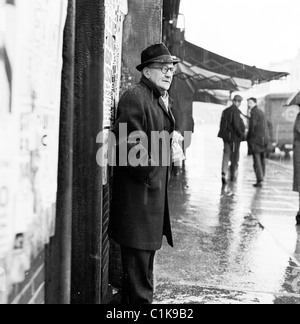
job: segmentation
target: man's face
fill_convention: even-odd
[[[146,68],[144,72],[146,77],[159,89],[162,93],[169,90],[171,86],[173,79],[175,71],[175,67],[174,64],[160,64],[156,63]]]
[[[240,108],[240,107],[242,103],[243,102],[235,100],[234,102],[233,100],[233,105],[238,108]]]
[[[249,100],[248,103],[248,108],[252,110],[252,109],[256,107],[256,103],[252,100]]]

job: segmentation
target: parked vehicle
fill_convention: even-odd
[[[282,151],[288,154],[293,150],[293,131],[294,123],[299,112],[299,106],[293,106],[287,107],[286,105],[288,100],[292,95],[292,93],[282,93],[280,94],[271,94],[259,99],[258,104],[259,108],[265,112],[268,121],[269,133],[271,142],[273,145],[273,153],[278,148]]]

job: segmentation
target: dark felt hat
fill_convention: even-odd
[[[142,72],[144,68],[153,63],[172,64],[176,64],[180,62],[181,61],[177,58],[171,55],[170,51],[168,49],[165,44],[161,43],[161,44],[152,45],[142,52],[141,57],[141,64],[136,67],[138,71]]]

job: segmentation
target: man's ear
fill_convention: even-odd
[[[143,70],[143,75],[148,79],[150,79],[150,75],[148,67],[145,67]]]

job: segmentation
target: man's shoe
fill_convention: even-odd
[[[255,184],[252,186],[255,188],[262,188],[263,186],[262,182],[259,182]]]
[[[300,212],[299,212],[296,217],[296,220],[297,224],[295,225],[300,226]]]

